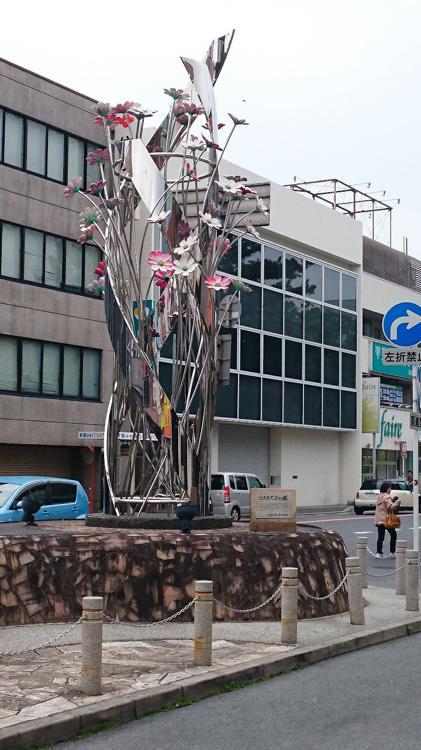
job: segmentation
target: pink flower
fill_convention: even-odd
[[[124,200],[120,198],[116,197],[112,197],[112,198],[107,199],[106,198],[105,203],[107,207],[113,209],[113,208],[118,206],[124,204]]]
[[[78,241],[79,244],[84,244],[89,241],[92,241],[94,238],[94,232],[90,229],[85,229],[79,238]]]
[[[68,184],[66,188],[64,190],[64,194],[65,198],[70,197],[81,190],[82,186],[82,178],[78,177],[74,177]]]
[[[91,183],[90,187],[86,191],[86,193],[91,193],[91,194],[96,196],[100,196],[105,185],[106,185],[106,181],[101,180],[95,183]]]
[[[168,95],[176,101],[176,100],[181,99],[186,99],[188,98],[188,94],[184,93],[182,89],[169,88],[169,89],[165,88],[164,93]]]
[[[230,113],[228,113],[235,126],[240,125],[248,125],[248,124],[245,119],[241,119],[237,117]]]
[[[114,114],[110,113],[103,115],[97,115],[94,119],[94,123],[100,125],[111,127],[117,124],[118,124],[118,119]]]
[[[148,263],[151,267],[153,271],[169,271],[173,270],[173,262],[170,254],[159,251],[150,251],[148,258]]]
[[[217,144],[203,137],[203,141],[204,140],[207,147],[210,148],[217,150],[222,151],[222,148]]]
[[[250,190],[252,189],[244,185],[239,185],[238,189],[238,193],[240,193],[243,197],[247,197],[250,195],[256,195],[256,191]]]
[[[132,101],[126,101],[123,103],[119,103],[111,109],[111,113],[116,114],[125,114],[130,111],[130,109],[134,106],[134,102]]]
[[[219,274],[215,274],[214,276],[207,276],[205,279],[205,284],[208,288],[216,291],[225,290],[231,285],[231,279],[223,276]]]
[[[97,164],[102,165],[107,161],[109,161],[109,153],[107,148],[102,149],[98,149],[95,151],[88,153],[86,160],[89,165],[93,165]]]
[[[198,178],[197,174],[189,163],[190,162],[186,162],[186,173],[188,177],[192,180],[196,181]]]
[[[98,276],[104,276],[106,272],[106,266],[105,261],[101,260],[98,264],[99,265],[95,268],[94,273]]]
[[[173,271],[171,270],[165,271],[167,270],[157,270],[154,275],[156,284],[163,292],[167,286],[173,275]]]
[[[189,223],[184,221],[180,221],[178,228],[178,235],[180,239],[185,239],[190,236],[191,231]]]

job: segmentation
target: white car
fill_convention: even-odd
[[[359,515],[363,513],[367,510],[375,510],[377,501],[380,492],[380,488],[384,481],[390,482],[392,486],[391,497],[398,497],[401,502],[401,509],[413,509],[413,498],[418,497],[417,493],[411,492],[410,488],[406,481],[398,478],[399,479],[381,480],[370,479],[364,480],[360,489],[357,493],[353,503],[355,513]]]

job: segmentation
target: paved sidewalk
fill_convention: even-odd
[[[171,624],[144,629],[122,625],[104,625],[103,695],[95,697],[84,696],[78,689],[80,659],[79,628],[70,633],[54,647],[30,651],[25,654],[0,658],[0,750],[12,750],[33,747],[73,736],[82,728],[113,720],[125,721],[185,698],[201,697],[216,691],[231,681],[268,676],[302,663],[314,662],[341,653],[421,630],[421,614],[405,612],[405,597],[397,596],[389,589],[371,587],[363,592],[368,605],[365,609],[366,626],[350,626],[348,614],[299,622],[298,645],[293,647],[280,644],[280,622],[214,623],[214,662],[212,667],[194,667],[192,662],[193,650],[193,624]],[[34,647],[66,629],[66,625],[51,624],[0,628],[1,651]]]

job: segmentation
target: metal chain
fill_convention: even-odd
[[[376,553],[372,552],[368,547],[368,545],[366,548],[369,554],[372,558],[376,558]]]
[[[392,570],[385,573],[373,573],[375,572],[368,571],[368,575],[374,577],[384,577],[388,576],[393,575],[399,571],[403,570],[408,564],[407,560],[403,565],[398,568]]]
[[[45,648],[58,641],[64,637],[72,631],[85,619],[85,615],[82,615],[76,622],[71,624],[65,631],[43,643],[36,646],[17,650],[4,651],[0,652],[0,657],[7,656],[13,656],[38,650],[39,649]]]
[[[214,602],[225,609],[237,613],[246,614],[254,612],[262,608],[272,601],[276,597],[278,593],[280,593],[283,587],[283,581],[279,586],[268,599],[263,602],[255,607],[246,609],[237,609],[227,605],[214,598]]]
[[[197,597],[194,597],[187,605],[175,613],[168,617],[162,620],[148,623],[130,623],[122,621],[117,618],[113,618],[105,614],[104,615],[104,620],[106,620],[108,624],[113,624],[122,625],[133,628],[149,628],[157,625],[164,624],[170,622],[178,617],[190,609],[197,600]]]
[[[322,597],[314,596],[308,593],[304,587],[300,582],[297,587],[309,598],[316,601],[322,601],[334,596],[337,592],[343,585],[349,576],[349,573],[346,573],[344,577],[333,591],[326,595]]]

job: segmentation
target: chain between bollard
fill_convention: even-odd
[[[370,571],[368,571],[368,575],[374,577],[385,577],[393,575],[407,567],[408,563],[407,560],[403,565],[398,568],[392,570],[385,573],[374,573]]]
[[[298,589],[303,593],[309,598],[316,601],[322,601],[334,596],[339,590],[343,585],[349,576],[349,573],[346,573],[344,577],[333,591],[322,597],[314,596],[308,593],[304,587],[300,582],[298,585]]]
[[[283,585],[283,581],[278,588],[274,591],[270,597],[260,604],[252,608],[242,609],[237,609],[225,604],[214,598],[214,602],[225,609],[236,613],[245,614],[251,613],[259,610],[264,607],[272,601],[282,591]]]
[[[117,618],[113,618],[105,614],[103,616],[107,624],[115,624],[133,628],[139,628],[143,629],[153,627],[159,625],[168,623],[174,620],[190,609],[198,599],[195,596],[190,602],[181,609],[175,613],[164,619],[159,621],[155,621],[148,623],[129,623],[125,621],[122,621]]]
[[[35,651],[48,647],[63,638],[75,629],[85,618],[83,614],[76,622],[71,624],[67,629],[58,635],[51,638],[47,641],[40,644],[36,646],[17,650],[4,651],[0,652],[0,657],[7,656],[14,656]]]

